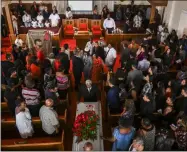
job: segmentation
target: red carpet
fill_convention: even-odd
[[[65,44],[67,43],[68,44],[71,51],[75,50],[76,46],[76,40],[74,39],[63,39],[60,44],[60,48],[61,47]]]

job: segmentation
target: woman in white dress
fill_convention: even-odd
[[[16,120],[16,125],[19,131],[21,137],[24,138],[28,138],[29,136],[31,137],[34,132],[32,124],[31,116],[29,110],[26,106],[26,103],[22,100],[17,101],[19,102],[18,105],[15,110]]]

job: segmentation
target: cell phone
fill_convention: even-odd
[[[178,127],[175,125],[173,124],[169,125],[177,129]]]

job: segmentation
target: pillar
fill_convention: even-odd
[[[5,10],[8,24],[8,26],[10,34],[14,34],[14,32],[12,22],[11,15],[8,4],[6,5],[5,6]]]
[[[151,10],[150,23],[150,24],[156,22],[154,21],[155,15],[156,7],[152,4]]]

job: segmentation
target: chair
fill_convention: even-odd
[[[86,18],[80,18],[78,21],[78,30],[81,31],[89,31],[88,24],[88,19]]]
[[[91,23],[91,27],[93,28],[91,28],[93,36],[101,36],[102,34],[101,21],[99,20],[92,20]]]
[[[74,20],[64,20],[64,37],[69,36],[73,36],[74,34]]]

